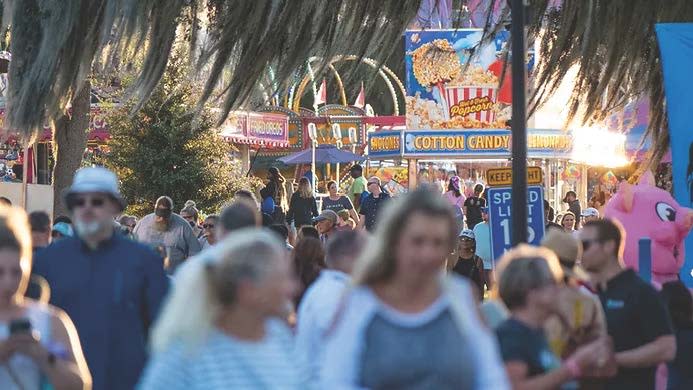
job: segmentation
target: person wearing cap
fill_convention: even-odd
[[[324,244],[328,239],[335,231],[335,229],[338,223],[338,215],[334,211],[330,210],[323,210],[318,217],[313,218],[313,223],[316,227],[320,235],[320,239]]]
[[[65,222],[58,222],[53,225],[51,233],[52,241],[54,242],[66,238],[75,236],[74,235],[73,229],[71,225]]]
[[[477,287],[478,299],[482,300],[484,296],[485,275],[484,272],[483,260],[475,254],[476,248],[476,238],[474,232],[469,229],[464,229],[459,233],[458,246],[458,259],[452,270],[455,273],[467,278]]]
[[[32,273],[45,277],[51,287],[50,303],[64,310],[75,324],[93,380],[93,390],[133,389],[147,360],[146,342],[149,329],[168,290],[168,279],[164,272],[162,259],[150,247],[128,239],[115,231],[114,218],[125,209],[125,202],[120,194],[116,174],[100,166],[79,169],[65,197],[66,205],[72,216],[76,237],[57,241],[37,254]]]
[[[367,183],[367,189],[370,193],[364,200],[359,212],[358,229],[365,229],[370,232],[374,232],[380,212],[384,204],[386,204],[390,197],[387,193],[382,191],[380,179],[376,176],[372,176]]]
[[[564,197],[563,202],[568,204],[568,211],[572,212],[575,217],[575,221],[574,230],[578,230],[580,226],[581,206],[576,194],[574,191],[568,191]]]
[[[581,215],[583,219],[583,223],[587,223],[593,221],[599,220],[600,216],[599,212],[596,208],[590,207],[583,210]]]
[[[563,278],[564,284],[556,292],[555,309],[554,313],[544,324],[544,331],[548,339],[550,348],[555,355],[561,358],[566,358],[582,345],[607,336],[607,330],[604,312],[597,297],[584,287],[588,281],[588,276],[577,264],[577,259],[581,257],[581,248],[580,244],[573,234],[561,230],[550,229],[542,240],[541,246],[550,250],[555,253],[563,270]],[[595,370],[591,373],[593,377],[603,376],[613,371],[615,367],[612,361],[610,366],[606,365],[599,370]]]
[[[363,167],[358,164],[354,164],[350,170],[350,174],[353,180],[353,181],[349,188],[348,192],[348,196],[350,197],[355,208],[358,209],[361,207],[361,196],[363,192],[367,190],[367,180],[363,176]]]
[[[154,213],[147,215],[138,223],[132,233],[138,241],[154,246],[163,245],[166,249],[170,263],[169,273],[173,274],[179,265],[183,263],[186,259],[200,252],[201,248],[200,244],[196,236],[189,223],[179,215],[173,213],[173,201],[168,196],[162,196],[156,200]]]

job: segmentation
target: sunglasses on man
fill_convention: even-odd
[[[68,209],[72,209],[85,207],[89,205],[92,207],[97,208],[103,207],[106,201],[106,199],[102,197],[74,197],[68,201]]]
[[[204,224],[201,226],[205,229],[211,229],[215,227],[215,225],[213,224]]]

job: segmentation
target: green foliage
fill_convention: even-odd
[[[121,190],[128,203],[127,212],[141,217],[153,211],[153,202],[161,195],[170,196],[174,201],[175,212],[179,210],[187,200],[194,200],[201,211],[209,214],[218,212],[219,208],[240,188],[253,189],[258,185],[245,177],[238,161],[230,158],[230,154],[233,150],[231,145],[222,141],[218,134],[210,111],[206,108],[196,116],[193,110],[199,96],[197,89],[187,78],[187,71],[180,57],[173,57],[162,80],[144,106],[136,114],[130,115],[135,103],[131,100],[112,110],[107,117],[111,138],[109,142],[110,153],[103,157],[104,165],[116,172],[121,181]]]

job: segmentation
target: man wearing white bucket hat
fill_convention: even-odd
[[[66,311],[75,324],[93,380],[93,389],[117,389],[134,388],[146,361],[146,341],[148,330],[168,289],[168,281],[163,269],[163,261],[151,248],[128,239],[115,231],[114,217],[124,210],[125,203],[118,189],[117,176],[106,168],[90,168],[77,170],[72,184],[65,196],[67,207],[72,215],[76,237],[69,237],[57,242],[40,252],[35,259],[33,272],[44,277],[52,288],[50,302]]]

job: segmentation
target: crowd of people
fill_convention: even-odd
[[[103,168],[79,169],[64,199],[71,215],[51,221],[49,215],[0,204],[0,388],[7,389],[132,389],[542,389],[563,388],[654,389],[657,366],[668,366],[668,389],[693,389],[693,297],[681,282],[665,284],[660,294],[621,263],[625,235],[618,222],[600,218],[592,209],[566,211],[558,224],[545,206],[547,229],[541,247],[520,246],[506,253],[496,264],[491,257],[489,225],[483,185],[476,185],[468,198],[460,189],[460,178],[452,177],[445,192],[425,186],[395,199],[383,190],[377,177],[364,178],[362,166],[351,168],[353,182],[346,194],[340,194],[335,182],[327,183],[328,194],[319,210],[309,178],[299,178],[297,191],[287,196],[286,180],[277,169],[270,168],[267,185],[258,193],[240,189],[220,212],[202,217],[194,202],[186,202],[177,214],[173,199],[164,195],[153,201],[153,212],[140,219],[122,214],[126,208],[115,174]],[[569,193],[565,200],[574,210],[577,198]]]

